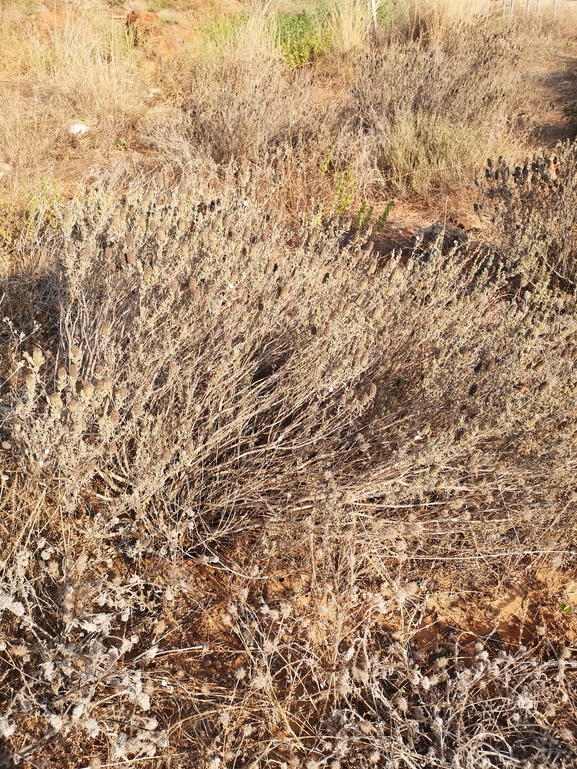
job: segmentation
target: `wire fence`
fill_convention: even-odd
[[[500,10],[502,17],[514,13],[524,9],[525,14],[535,13],[538,14],[542,12],[557,14],[559,5],[559,0],[489,0],[491,14]]]

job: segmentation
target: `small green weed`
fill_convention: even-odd
[[[358,185],[358,181],[355,177],[349,165],[345,170],[338,174],[335,195],[332,207],[334,212],[341,214],[348,210],[354,197],[354,194]],[[325,159],[321,165],[319,170],[323,175],[330,171],[334,171],[333,161],[335,150],[335,145],[332,145]],[[363,203],[358,216],[359,220],[366,218],[365,204]],[[369,221],[372,214],[372,207],[369,214]]]
[[[51,229],[56,229],[59,221],[57,212],[62,204],[63,196],[57,180],[42,180],[40,186],[40,190],[37,194],[30,197],[27,207],[26,218],[28,232],[33,232],[35,228],[46,222]]]
[[[335,148],[334,143],[330,148],[328,153],[320,168],[320,173],[325,174],[328,170],[331,165],[334,156]]]
[[[276,39],[284,60],[290,68],[294,69],[305,64],[323,54],[330,48],[331,42],[330,31],[322,24],[322,17],[318,14],[312,15],[303,11],[297,14],[279,14],[273,19],[276,26]]]
[[[371,222],[374,210],[374,206],[367,206],[366,202],[363,202],[356,218],[357,229],[362,236],[373,234],[379,234],[383,229],[390,213],[395,203],[395,199],[390,199],[387,204],[384,210],[372,226]]]
[[[339,175],[337,187],[337,197],[336,210],[338,214],[341,214],[348,210],[349,206],[351,205],[358,182],[354,176],[350,165],[346,170]]]
[[[362,233],[366,231],[370,225],[370,221],[372,217],[374,206],[367,206],[366,202],[363,202],[359,211],[356,218],[357,230]]]

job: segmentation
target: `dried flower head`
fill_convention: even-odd
[[[60,411],[62,407],[62,401],[60,395],[57,393],[52,393],[49,397],[49,402],[51,407],[55,410]]]

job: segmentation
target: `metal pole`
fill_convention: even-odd
[[[371,11],[372,13],[373,33],[376,41],[377,37],[377,23],[376,8],[376,4],[375,0],[370,0]]]
[[[557,6],[558,0],[554,0],[554,15],[556,15],[557,11]]]
[[[502,17],[503,19],[505,15],[506,5],[506,0],[502,0]]]
[[[530,8],[531,0],[527,0],[526,5],[526,15],[528,15],[530,10]]]

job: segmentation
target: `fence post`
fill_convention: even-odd
[[[372,17],[373,33],[376,41],[377,37],[377,24],[376,7],[375,0],[369,0],[372,14]]]

